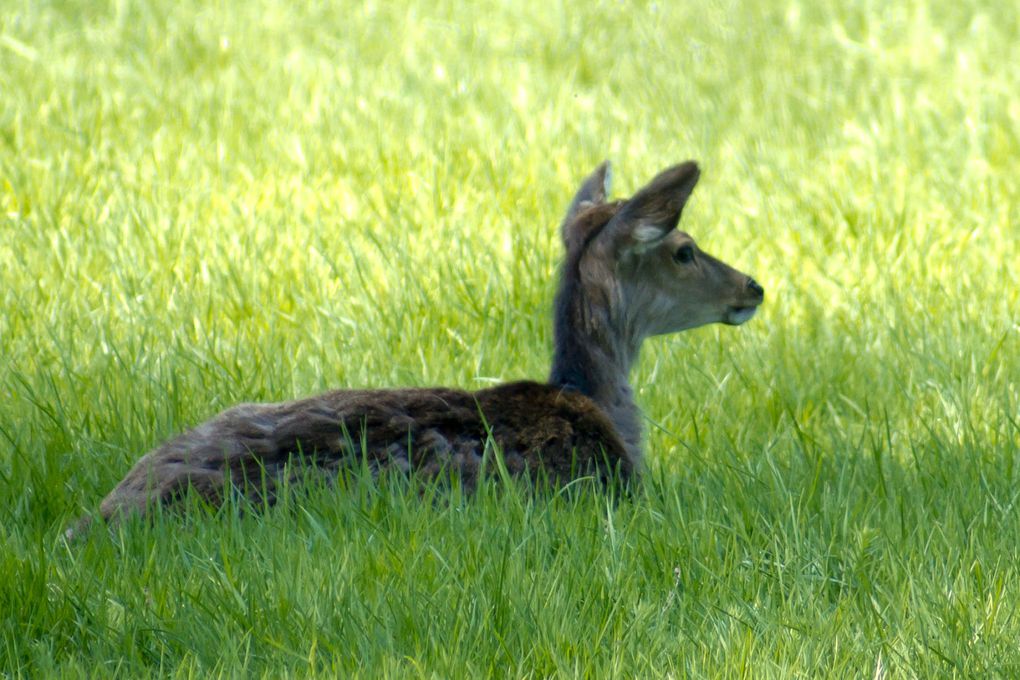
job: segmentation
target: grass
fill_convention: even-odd
[[[1020,13],[1012,3],[944,2],[483,3],[332,3],[9,0],[0,9],[0,672],[14,676],[223,676],[1014,677],[1020,674],[1020,392],[1020,41]],[[314,493],[260,517],[225,514],[127,525],[70,549],[58,537],[71,520],[102,497],[145,449],[239,400],[284,399],[332,387],[446,384],[475,388],[503,380],[545,375],[552,345],[548,311],[559,256],[556,223],[580,179],[604,157],[613,159],[621,196],[673,161],[698,157],[705,173],[683,223],[708,251],[754,275],[768,291],[763,313],[742,329],[714,327],[649,342],[634,378],[648,422],[649,473],[642,491],[629,501],[582,493],[534,499],[511,487],[424,505],[398,483],[375,486],[355,478],[344,493]]]

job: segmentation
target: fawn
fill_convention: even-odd
[[[483,459],[490,450],[498,453],[508,474],[543,478],[557,485],[588,474],[600,479],[630,479],[642,469],[641,421],[627,376],[645,338],[717,322],[738,326],[751,318],[765,296],[759,283],[700,250],[689,235],[676,229],[682,211],[700,175],[697,165],[691,161],[666,169],[629,199],[609,202],[610,168],[607,161],[582,183],[560,227],[566,252],[554,307],[555,350],[549,382],[513,382],[474,392],[444,388],[337,390],[290,402],[237,405],[145,454],[100,505],[99,516],[109,521],[129,512],[145,513],[157,505],[172,506],[190,490],[216,506],[232,491],[258,502],[273,503],[282,484],[298,483],[309,476],[333,478],[363,464],[375,474],[388,468],[428,479],[455,473],[469,491],[484,473]]]

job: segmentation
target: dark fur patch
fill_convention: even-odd
[[[588,352],[589,344],[578,331],[582,326],[577,305],[582,299],[579,292],[582,288],[580,262],[592,242],[620,210],[624,202],[616,201],[591,207],[579,214],[570,228],[571,236],[568,242],[568,251],[561,267],[559,288],[554,301],[554,328],[555,350],[549,380],[551,384],[590,395],[594,394],[596,386],[590,383],[592,374]]]
[[[209,421],[169,441],[143,457],[101,504],[100,515],[107,520],[127,512],[145,513],[155,505],[174,506],[188,490],[214,505],[222,504],[225,490],[232,490],[257,503],[273,504],[278,488],[322,475],[331,478],[365,463],[374,472],[393,470],[431,479],[456,473],[468,491],[476,486],[482,475],[496,470],[495,464],[485,469],[483,460],[499,453],[509,474],[561,484],[586,474],[603,479],[630,477],[631,471],[624,446],[604,412],[587,397],[546,384],[515,382],[475,392],[441,388],[382,390],[338,390],[305,399],[277,404],[246,404],[229,409]]]

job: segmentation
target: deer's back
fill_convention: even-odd
[[[143,512],[154,503],[171,504],[190,488],[212,502],[219,503],[225,490],[239,490],[249,497],[272,502],[280,482],[305,479],[310,472],[331,478],[345,470],[366,464],[373,472],[392,469],[427,477],[457,474],[467,489],[475,486],[482,471],[484,458],[495,443],[510,474],[545,478],[556,484],[586,474],[630,476],[631,471],[624,446],[605,413],[590,398],[546,384],[519,381],[475,392],[442,388],[420,388],[385,390],[338,390],[295,401],[267,404],[242,404],[169,441],[145,455],[102,503],[101,514],[106,518],[128,509]]]

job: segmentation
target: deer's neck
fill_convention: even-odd
[[[627,449],[628,456],[634,469],[639,470],[642,466],[642,435],[641,414],[634,400],[629,378],[630,370],[639,353],[641,338],[635,333],[628,332],[628,325],[622,320],[614,320],[605,310],[582,299],[568,301],[558,299],[555,323],[555,347],[550,383],[581,392],[597,403],[610,418]]]

